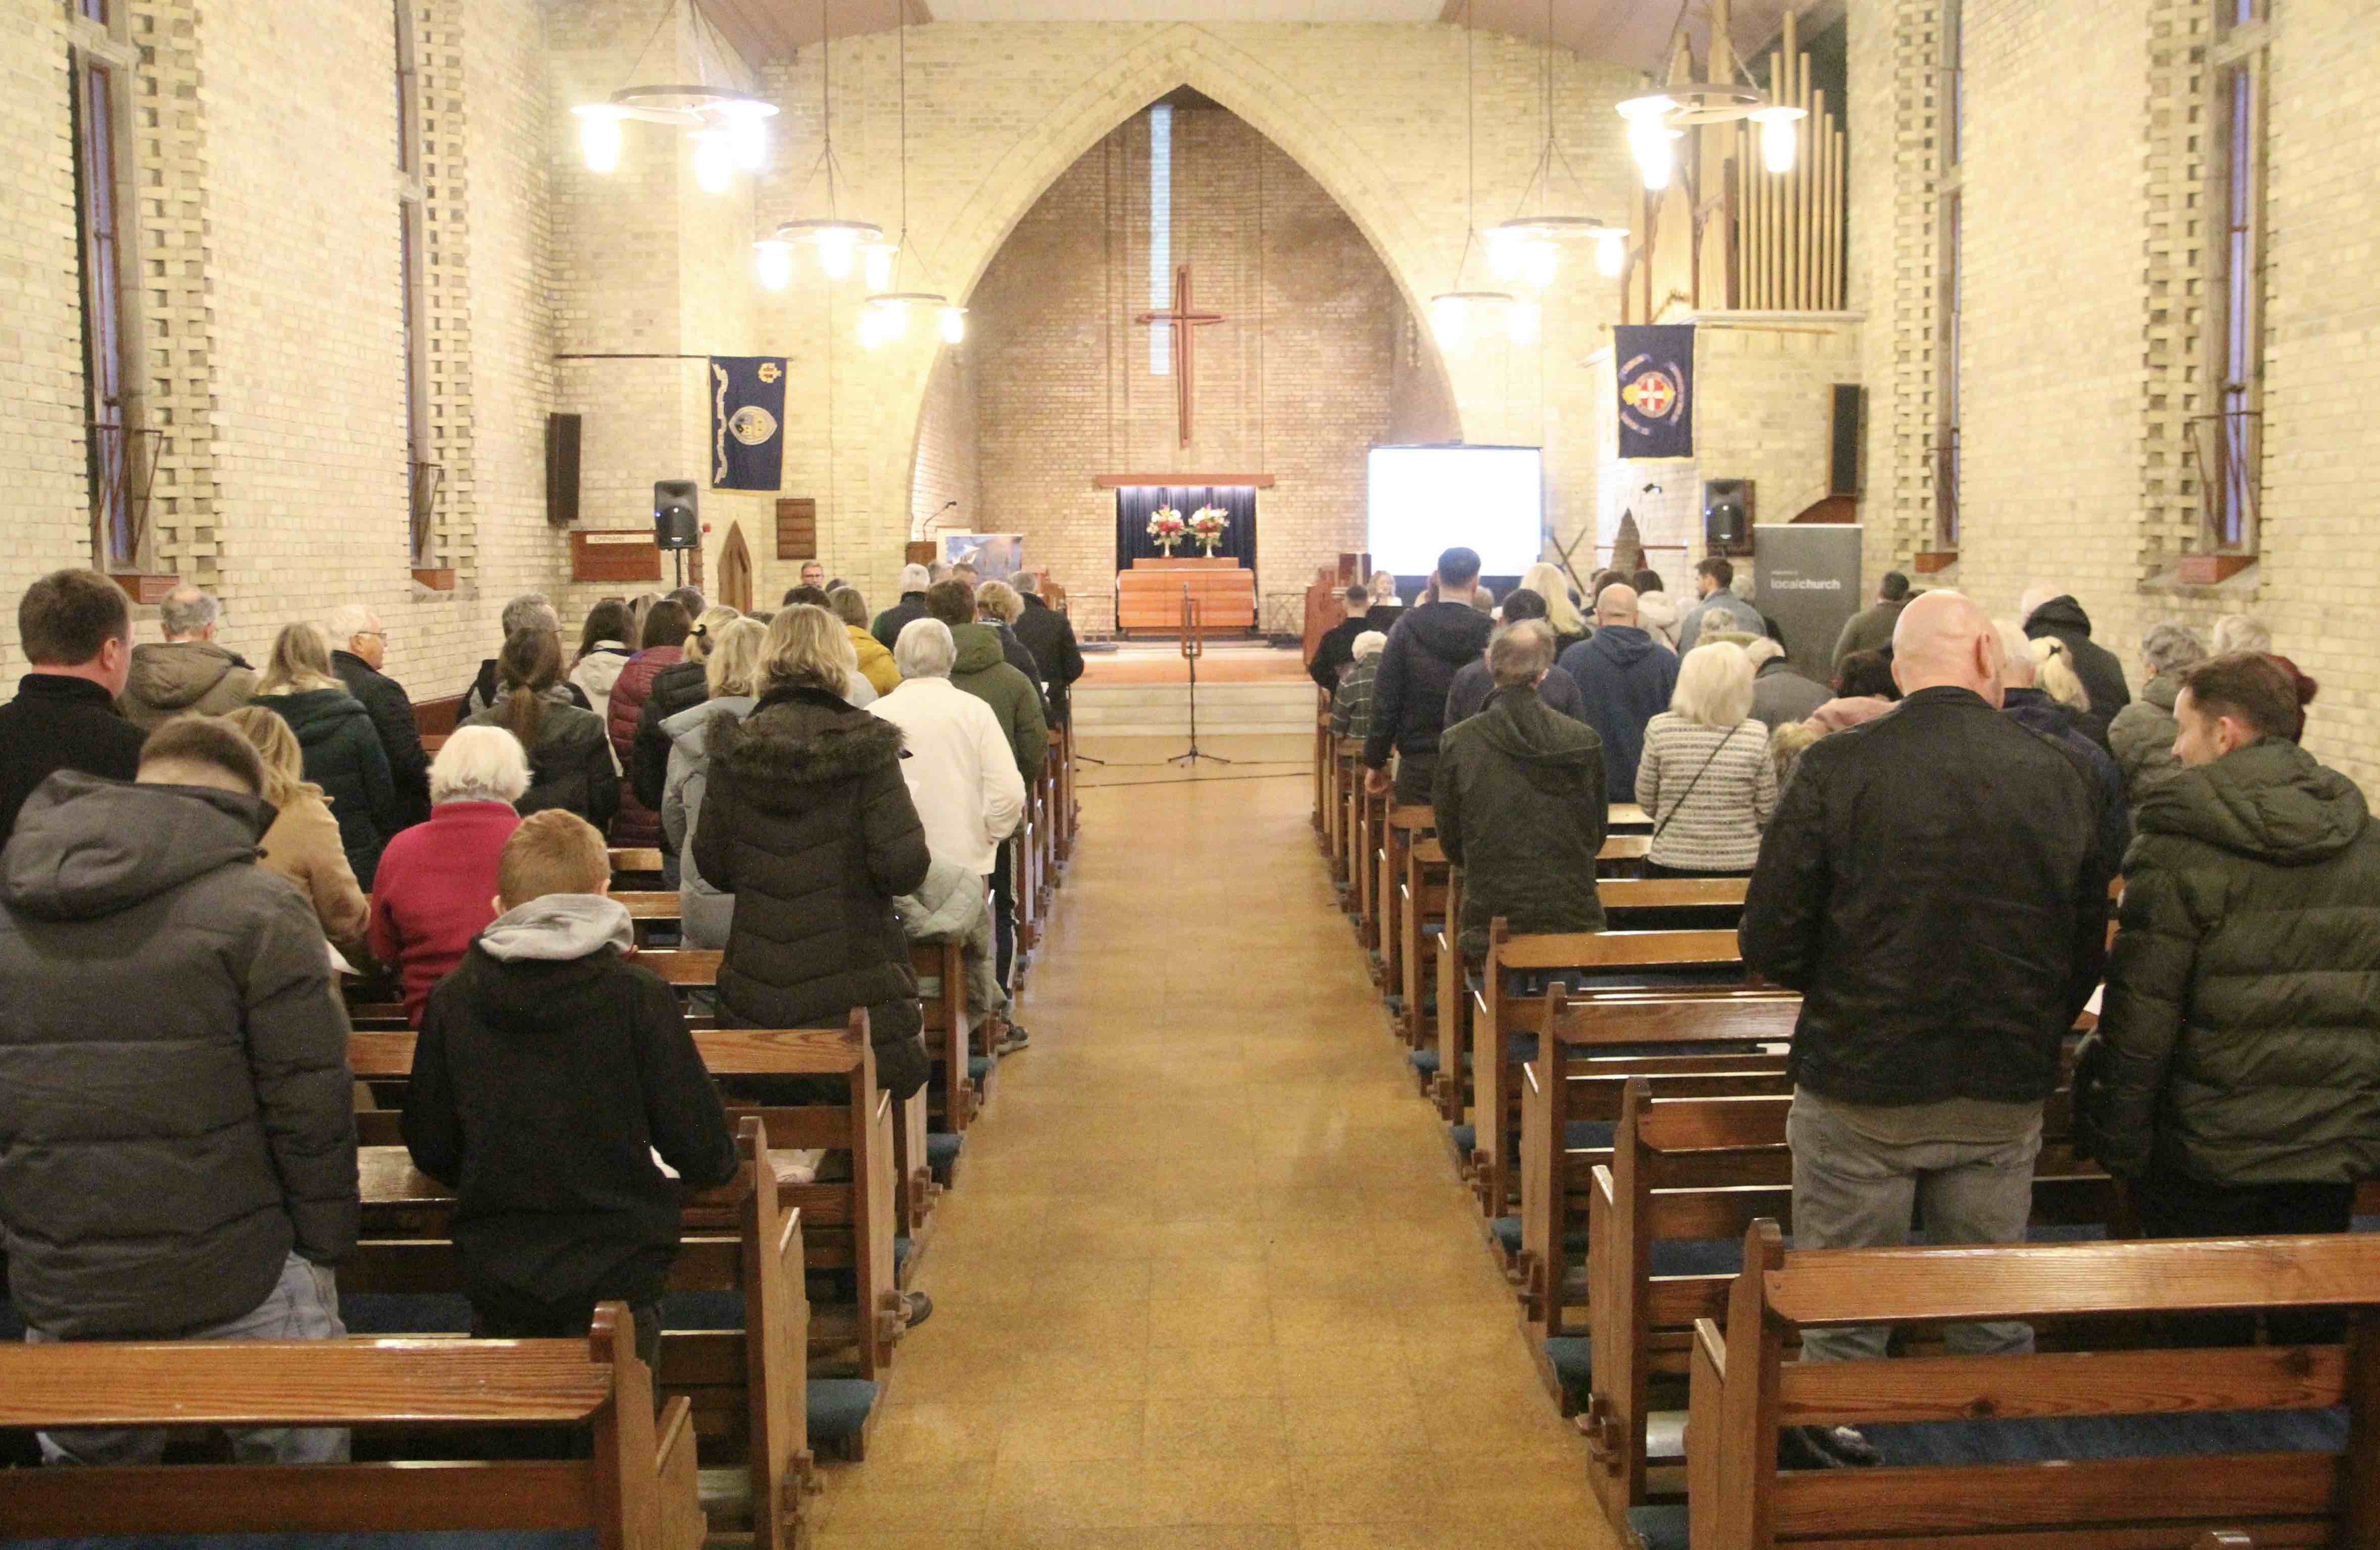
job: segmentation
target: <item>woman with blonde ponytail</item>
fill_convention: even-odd
[[[522,816],[554,808],[569,811],[602,828],[618,808],[619,789],[604,724],[591,712],[579,707],[564,686],[560,642],[551,631],[522,629],[508,637],[497,659],[498,699],[494,704],[470,717],[467,725],[493,726],[511,733],[528,755],[532,785],[514,804]]]

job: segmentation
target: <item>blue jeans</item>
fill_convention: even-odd
[[[187,1334],[179,1338],[201,1341],[280,1341],[344,1339],[347,1333],[338,1315],[334,1272],[292,1253],[286,1258],[275,1287],[257,1307],[235,1319]],[[38,1433],[45,1463],[97,1466],[151,1465],[161,1461],[169,1434],[165,1428],[73,1429]],[[343,1463],[350,1458],[348,1429],[275,1427],[229,1431],[235,1458],[243,1463]],[[29,1327],[27,1343],[54,1343],[57,1337]]]

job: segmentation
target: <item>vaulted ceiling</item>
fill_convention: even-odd
[[[1310,22],[1462,22],[1467,0],[823,0],[825,31],[835,37],[894,28],[905,5],[908,22],[1089,21]],[[1552,0],[1554,41],[1569,50],[1648,70],[1661,68],[1680,13],[1699,54],[1709,25],[1710,0]],[[698,0],[701,9],[750,62],[782,59],[820,40],[822,0]],[[1840,10],[1841,0],[1796,5],[1792,0],[1737,0],[1730,30],[1737,49],[1752,53],[1776,36],[1786,10],[1802,9],[1806,25]],[[1547,0],[1473,0],[1475,26],[1530,39],[1547,35]]]

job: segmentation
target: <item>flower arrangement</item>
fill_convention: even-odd
[[[1181,514],[1171,506],[1160,506],[1153,512],[1148,523],[1147,531],[1168,557],[1172,557],[1174,548],[1184,537],[1186,525]]]
[[[1193,514],[1188,522],[1189,529],[1204,547],[1207,556],[1212,558],[1217,546],[1231,525],[1228,512],[1219,506],[1209,505],[1200,508]]]

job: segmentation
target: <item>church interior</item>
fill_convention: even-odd
[[[692,839],[611,836],[612,887],[720,1079],[798,1073],[844,1095],[743,1105],[739,1183],[695,1190],[653,1371],[624,1321],[519,1365],[459,1323],[452,1193],[407,1166],[403,1110],[419,1011],[349,989],[362,1196],[346,1376],[142,1343],[115,1363],[0,1373],[0,1543],[460,1544],[978,1550],[2095,1545],[2380,1545],[2380,1233],[2278,1259],[2113,1242],[2131,1205],[2070,1136],[2070,1089],[2050,1097],[2035,1217],[2089,1225],[2070,1277],[2023,1247],[2009,1279],[1913,1258],[1865,1277],[1792,1247],[1785,1062],[1802,995],[1745,967],[1745,883],[1664,870],[1657,805],[1614,787],[1597,809],[1606,958],[1475,949],[1450,829],[1331,714],[1345,681],[1310,666],[1348,589],[1382,569],[1411,616],[1443,551],[1468,544],[1494,603],[1546,562],[1591,619],[1606,580],[1694,608],[1698,563],[1720,556],[1818,700],[1845,702],[1836,629],[1879,599],[1948,592],[2017,623],[2061,597],[2137,693],[2167,671],[2154,632],[2251,617],[2301,683],[2304,754],[2348,786],[2380,792],[2377,519],[2380,351],[2380,30],[2365,0],[0,0],[0,482],[15,493],[0,596],[68,569],[107,577],[144,644],[191,587],[221,604],[210,640],[262,668],[291,622],[359,618],[438,753],[532,592],[558,617],[565,673],[598,607],[683,585],[765,623],[818,568],[881,624],[924,564],[1034,582],[1082,647],[1069,724],[1055,674],[990,912],[1014,929],[1014,1046],[963,995],[959,946],[913,946],[929,1084],[890,1099],[859,1034],[719,1016],[735,963],[677,936]],[[352,1427],[358,1461],[310,1485],[302,1464],[42,1468],[35,1430],[168,1425]],[[2053,1328],[2266,1304],[2351,1311],[2346,1342],[2180,1353],[2129,1332],[2104,1356]],[[1525,451],[1514,548],[1459,471],[1417,497],[1380,457]],[[1924,1332],[1871,1387],[1779,1353],[1858,1315]],[[1876,1471],[1780,1463],[1779,1433],[1866,1423],[1905,1442]],[[1959,1315],[2036,1321],[2044,1351],[2014,1380],[1971,1373]],[[2168,1410],[2205,1429],[2117,1460],[2057,1429]],[[0,1010],[0,1252],[32,1251],[8,1196],[32,1134],[12,1128]],[[1949,1432],[1986,1415],[2037,1418],[2049,1440],[1962,1454]],[[578,1447],[528,1461],[471,1434],[569,1425]],[[29,625],[3,610],[0,679],[45,672]]]

